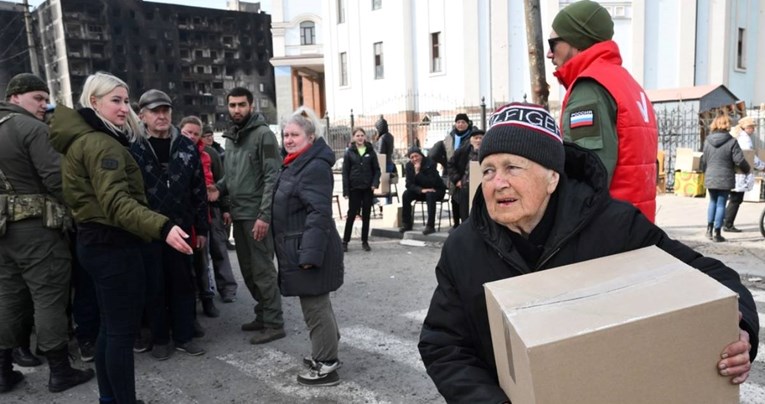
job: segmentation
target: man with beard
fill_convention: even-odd
[[[211,188],[212,192],[220,191],[223,196],[228,195],[230,200],[236,250],[241,272],[246,285],[256,302],[254,321],[242,325],[242,331],[258,331],[249,341],[253,344],[261,344],[285,337],[284,325],[276,269],[273,263],[274,251],[274,241],[270,230],[272,195],[281,161],[276,137],[261,114],[253,114],[253,94],[245,88],[238,87],[231,90],[227,96],[227,103],[232,126],[224,135],[226,141],[224,166],[226,175]]]

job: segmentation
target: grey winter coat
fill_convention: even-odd
[[[703,150],[700,167],[705,174],[704,183],[705,188],[717,190],[731,190],[735,185],[735,167],[738,167],[747,174],[751,170],[744,157],[743,153],[736,140],[728,132],[714,132],[706,138]]]
[[[279,286],[283,296],[317,296],[336,290],[343,284],[344,268],[341,240],[332,217],[332,198],[334,181],[331,169],[335,161],[334,154],[323,139],[319,137],[310,148],[288,165],[283,166],[279,173],[274,191],[271,228],[273,233],[279,270]],[[300,269],[307,265],[312,265],[310,269]]]

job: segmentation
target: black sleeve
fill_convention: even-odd
[[[370,156],[372,160],[372,186],[377,189],[380,185],[381,172],[381,168],[378,161],[377,154],[372,150],[368,149]]]
[[[406,190],[414,192],[421,193],[423,188],[417,185],[415,179],[416,175],[414,170],[414,166],[411,162],[406,164],[405,169],[406,180],[405,184]]]
[[[455,184],[461,180],[464,175],[466,166],[463,162],[467,160],[463,157],[468,152],[468,148],[462,147],[453,154],[452,158],[448,160],[446,167],[447,173],[449,180],[452,184]]]
[[[442,254],[436,269],[437,286],[433,295],[428,312],[423,324],[418,347],[428,374],[434,382],[440,394],[450,403],[501,403],[509,400],[499,385],[496,371],[481,358],[473,344],[463,303],[450,271],[447,249],[443,249]]]
[[[430,158],[437,163],[442,165],[443,167],[447,167],[447,162],[445,146],[443,141],[437,141],[434,145],[429,154]]]
[[[351,160],[349,155],[349,151],[346,151],[343,159],[342,170],[342,192],[343,196],[348,196],[350,188],[350,180]]]

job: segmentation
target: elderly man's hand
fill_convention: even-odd
[[[728,345],[723,351],[721,355],[722,359],[718,363],[718,371],[721,376],[730,377],[731,384],[740,384],[747,380],[751,367],[751,361],[749,356],[749,352],[751,347],[750,340],[748,332],[744,330],[740,330],[739,340]]]

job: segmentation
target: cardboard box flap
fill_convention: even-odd
[[[708,276],[695,276],[698,270],[685,264],[658,248],[653,246],[626,253],[547,270],[542,272],[485,284],[486,288],[491,290],[507,321],[512,322],[528,347],[547,344],[576,335],[591,333],[614,325],[632,322],[669,312],[679,311],[709,301],[714,301],[727,297],[735,298],[736,294]],[[514,282],[513,288],[504,288],[506,282]],[[652,295],[652,299],[646,299],[647,292]],[[678,293],[681,284],[683,293]]]

